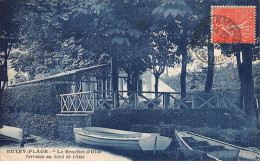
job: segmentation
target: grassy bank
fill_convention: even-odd
[[[174,133],[175,129],[186,130],[237,145],[245,147],[255,147],[260,148],[260,133],[259,129],[255,129],[245,128],[243,125],[243,119],[236,115],[227,113],[221,114],[223,109],[218,109],[209,112],[205,111],[195,111],[191,112],[175,111],[142,110],[127,110],[101,111],[97,112],[93,115],[92,126],[98,126],[116,129],[137,131],[140,132],[159,133],[164,136],[175,138]],[[22,112],[24,111],[16,112],[6,111],[3,116],[5,125],[15,126],[24,129],[25,134],[40,136],[49,139],[59,139],[58,130],[58,121],[56,116],[52,114],[46,115],[29,112]]]

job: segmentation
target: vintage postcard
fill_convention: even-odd
[[[259,0],[92,0],[0,0],[0,142],[0,161],[260,161],[260,71]]]

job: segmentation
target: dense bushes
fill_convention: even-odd
[[[57,128],[58,124],[57,119],[55,116],[49,115],[35,114],[27,112],[13,113],[6,112],[3,114],[3,118],[5,125],[19,127],[19,128],[23,128],[24,130],[25,135],[35,135],[45,137],[48,139],[53,139],[58,137]]]
[[[228,128],[224,129],[217,127],[211,128],[206,126],[204,127],[195,128],[190,126],[184,126],[180,127],[179,125],[178,129],[183,130],[185,130],[200,134],[205,136],[223,141],[229,143],[239,146],[246,147],[255,147],[260,149],[260,129],[247,128],[235,129]]]
[[[103,111],[96,112],[94,116],[93,122],[93,126],[98,126],[126,130],[151,133],[160,133],[161,135],[173,138],[173,145],[176,147],[177,142],[176,142],[174,133],[176,129],[181,130],[185,130],[200,134],[209,137],[240,146],[245,147],[256,147],[260,149],[260,129],[255,129],[245,128],[244,125],[245,121],[242,116],[236,113],[229,109],[202,109],[204,110],[182,111],[171,111],[163,110],[165,111],[153,110],[125,110]]]
[[[3,100],[2,107],[7,110],[11,112],[29,112],[37,114],[57,114],[60,110],[60,106],[59,95],[63,93],[67,93],[67,88],[68,88],[66,83],[45,83],[41,84],[37,84],[18,86],[6,89],[3,94]]]
[[[60,113],[60,104],[59,95],[63,93],[67,93],[67,83],[44,83],[42,84],[38,84],[19,86],[14,87],[4,90],[3,97],[3,102],[1,107],[3,108],[3,115],[2,117],[5,125],[13,126],[25,129],[24,130],[25,134],[34,135],[45,137],[49,139],[58,138],[57,129],[58,124],[55,113],[56,114]]]
[[[209,108],[207,109],[196,109],[187,111],[179,111],[175,113],[174,123],[187,126],[198,127],[202,127],[207,126],[211,127],[232,128],[237,129],[241,128],[245,126],[245,120],[243,116],[242,115],[235,112],[234,109],[229,109],[223,108],[213,109]]]
[[[207,127],[209,126],[199,127],[185,126],[173,124],[164,124],[162,123],[158,125],[140,124],[134,124],[131,128],[132,131],[134,131],[152,133],[160,133],[161,135],[173,138],[176,146],[175,136],[174,132],[176,131],[174,130],[181,130],[193,132],[202,135],[215,139],[222,141],[239,146],[244,147],[255,147],[259,149],[260,149],[260,129],[252,129],[248,128],[236,129],[232,129],[230,128],[224,129],[217,127]]]
[[[94,115],[93,121],[93,125],[98,126],[104,127],[111,128],[126,130],[130,130],[132,125],[135,124],[145,124],[156,125],[163,121],[170,120],[170,118],[164,118],[168,115],[164,113],[166,112],[155,110],[114,110],[110,111],[108,110],[105,110],[101,111],[96,111]]]
[[[129,110],[119,110],[107,111],[109,110],[99,111],[95,112],[93,121],[93,125],[97,126],[127,130],[130,130],[132,125],[137,124],[142,124],[157,125],[161,123],[168,124],[174,124],[186,126],[198,127],[202,127],[207,126],[212,127],[231,128],[238,129],[244,127],[244,120],[241,115],[232,113],[232,110],[226,109],[207,109],[181,110],[133,110],[127,109]]]

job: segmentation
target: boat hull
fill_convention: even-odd
[[[144,151],[151,150],[163,150],[167,148],[171,142],[171,139],[166,137],[161,136],[157,134],[143,133],[134,132],[117,130],[105,128],[101,128],[97,127],[95,131],[95,127],[91,127],[89,128],[74,128],[75,141],[79,144],[84,144],[93,146],[104,147],[113,149],[126,150],[140,150]]]
[[[103,147],[107,147],[115,149],[130,150],[141,150],[141,148],[138,143],[138,141],[125,141],[109,140],[96,138],[85,136],[83,136],[75,134],[75,139],[77,144],[78,143],[84,145],[84,144],[94,146]]]
[[[193,133],[189,132],[181,132],[175,131],[176,138],[181,148],[187,149],[190,150],[194,150],[194,149],[189,143],[184,140],[185,137],[188,138],[190,137],[195,140],[199,142],[206,142],[210,145],[208,146],[217,147],[222,147],[222,149],[218,150],[212,150],[207,152],[208,157],[212,158],[216,160],[253,160],[251,161],[259,160],[260,154],[260,152],[255,151],[253,150],[240,147],[230,144],[217,140],[207,137]]]
[[[24,140],[24,133],[23,129],[9,126],[2,126],[4,127],[0,129],[0,140],[4,141],[8,141],[23,142]]]

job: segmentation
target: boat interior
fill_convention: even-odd
[[[195,150],[201,150],[206,152],[215,151],[224,150],[225,148],[224,146],[220,145],[214,145],[214,146],[209,144],[207,141],[200,141],[196,140],[192,137],[183,137],[183,140],[191,147]]]
[[[208,153],[209,156],[217,157],[220,160],[237,160],[239,159],[239,155],[240,151],[239,149],[228,149],[223,145],[213,145],[209,144],[209,142],[201,140],[197,140],[192,137],[186,136],[181,138],[194,150],[197,150],[202,151]]]

